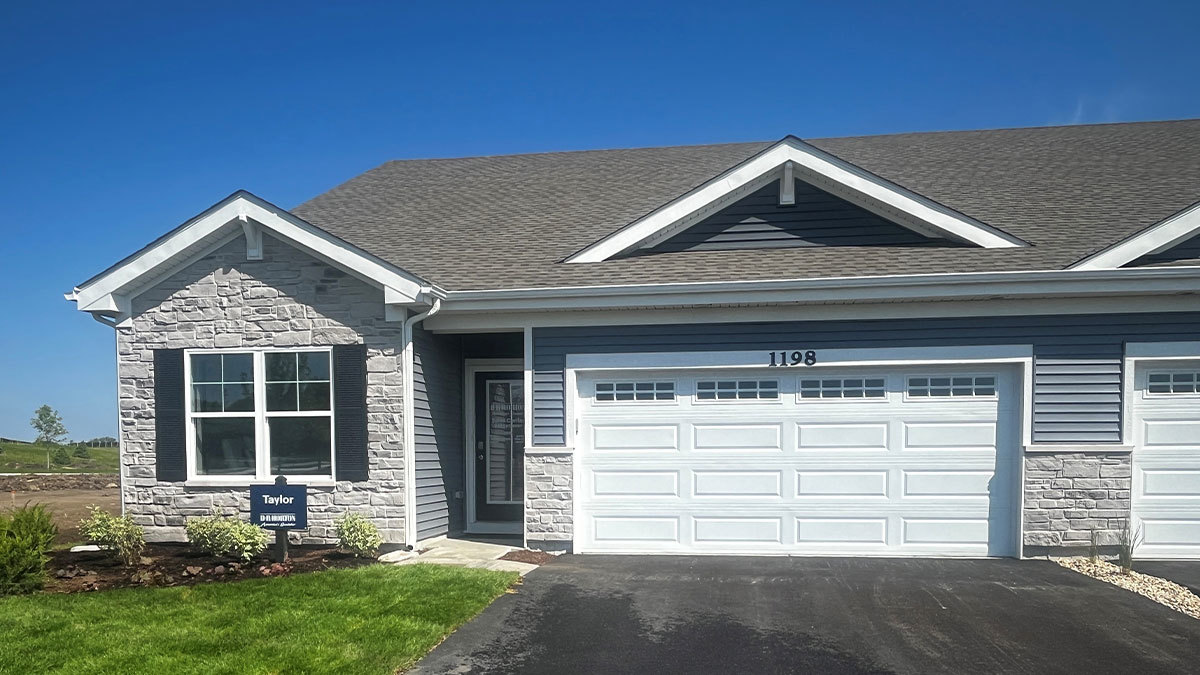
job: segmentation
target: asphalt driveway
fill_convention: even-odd
[[[516,593],[506,595],[450,637],[415,668],[418,673],[686,673],[731,672],[778,673],[1081,672],[1194,672],[1200,660],[1200,622],[1131,593],[1043,561],[589,556],[565,556],[529,574]]]
[[[1135,561],[1133,567],[1135,571],[1169,580],[1187,588],[1195,594],[1200,595],[1200,561]]]

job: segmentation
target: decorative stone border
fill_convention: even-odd
[[[1108,562],[1075,557],[1054,559],[1058,564],[1068,569],[1139,594],[1163,605],[1200,620],[1200,599],[1187,588],[1167,580],[1133,571],[1126,575],[1121,567]]]

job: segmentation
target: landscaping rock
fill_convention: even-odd
[[[1060,558],[1055,561],[1066,568],[1137,593],[1166,606],[1200,620],[1200,599],[1188,589],[1167,580],[1133,571],[1126,572],[1123,568],[1108,562],[1083,558]]]

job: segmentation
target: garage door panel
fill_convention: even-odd
[[[783,544],[782,535],[783,529],[781,517],[722,517],[698,516],[693,518],[693,541],[698,544],[707,543],[730,543]]]
[[[1135,447],[1133,453],[1133,483],[1132,504],[1135,523],[1140,530],[1141,541],[1136,554],[1144,558],[1200,558],[1200,400],[1191,384],[1200,368],[1200,361],[1168,363],[1141,363],[1135,373],[1136,386],[1133,398]]]
[[[578,510],[577,550],[584,552],[693,552],[900,555],[1003,555],[1015,553],[1016,432],[1003,435],[1010,447],[997,450],[998,423],[1013,424],[1018,420],[1006,398],[1016,396],[1010,374],[996,373],[1000,398],[906,398],[903,373],[873,373],[887,381],[886,394],[867,400],[800,398],[795,382],[806,375],[753,372],[746,380],[778,379],[779,397],[771,400],[694,401],[695,382],[701,379],[742,379],[741,375],[667,371],[610,378],[642,381],[671,379],[677,399],[669,404],[593,404],[588,399],[589,377],[580,377],[580,445],[577,458],[582,480]]]
[[[697,452],[762,451],[781,452],[782,448],[781,437],[782,433],[781,424],[750,425],[746,424],[693,424],[693,447]]]
[[[990,537],[990,524],[988,518],[905,518],[902,522],[902,544],[930,544],[987,545]]]
[[[887,545],[888,520],[884,518],[827,518],[795,517],[797,543],[810,545],[819,544],[872,544],[882,547]]]
[[[990,471],[903,470],[904,497],[989,497],[994,472]]]
[[[633,471],[607,470],[592,472],[593,495],[600,497],[634,497],[638,496],[653,497],[670,496],[679,497],[679,471]]]
[[[1143,431],[1144,447],[1165,446],[1187,446],[1200,447],[1200,420],[1144,419],[1143,424]],[[1193,410],[1183,414],[1195,414]]]
[[[909,422],[904,424],[904,449],[923,449],[996,448],[996,425],[992,423],[983,423]]]
[[[875,497],[886,498],[888,494],[888,471],[869,470],[857,471],[808,471],[802,470],[796,472],[796,494],[798,498],[839,496],[846,497]]]
[[[626,425],[597,425],[591,427],[592,433],[591,450],[601,453],[611,451],[679,451],[679,434],[677,425],[646,425],[642,426]]]
[[[693,495],[698,498],[711,497],[782,497],[782,470],[742,471],[723,469],[693,469]]]
[[[802,450],[810,450],[825,451],[831,449],[846,449],[888,451],[888,425],[885,421],[880,423],[856,424],[797,423],[797,449]]]

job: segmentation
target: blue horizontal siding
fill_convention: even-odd
[[[1033,440],[1039,443],[1120,443],[1124,342],[1195,340],[1200,330],[1200,312],[994,317],[732,323],[544,328],[534,328],[534,445],[554,446],[566,444],[564,367],[568,353],[612,354],[669,351],[708,351],[769,350],[800,343],[813,349],[1032,344],[1034,355]]]

